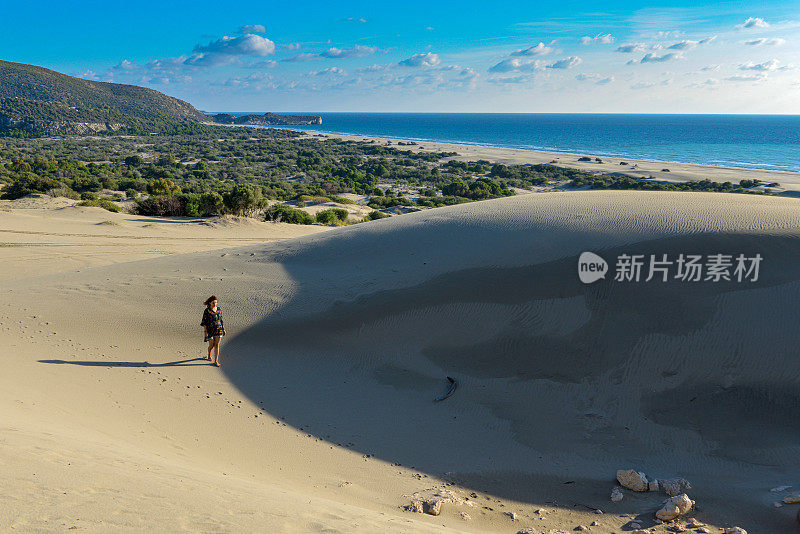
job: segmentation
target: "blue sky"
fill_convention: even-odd
[[[0,59],[36,64],[88,79],[144,85],[188,101],[203,110],[254,111],[630,112],[635,113],[800,113],[800,1],[747,2],[685,1],[664,3],[563,1],[543,3],[527,1],[457,2],[363,2],[350,1],[262,2],[139,2],[125,5],[109,2],[4,2],[0,27]]]

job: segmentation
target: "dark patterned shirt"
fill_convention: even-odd
[[[221,314],[221,308],[217,306],[217,311],[215,312],[211,309],[207,307],[204,311],[201,326],[206,326],[208,333],[208,337],[213,337],[223,335],[224,323]]]

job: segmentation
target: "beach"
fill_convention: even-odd
[[[796,505],[776,507],[800,473],[796,469],[797,380],[795,309],[800,285],[796,248],[800,222],[795,199],[725,194],[617,191],[533,194],[435,209],[342,228],[307,228],[229,218],[194,222],[108,213],[99,208],[2,206],[4,303],[0,307],[6,373],[0,375],[2,530],[365,532],[570,532],[580,525],[602,534],[630,530],[634,522],[655,533],[669,532],[653,516],[666,496],[661,492],[625,492],[622,502],[611,501],[617,469],[635,469],[657,479],[681,477],[691,481],[696,517],[714,530],[739,524],[752,532],[794,532]],[[765,257],[760,280],[753,284],[579,284],[575,261],[585,249],[609,258],[618,253],[760,253]],[[218,295],[229,335],[222,341],[222,368],[208,365],[199,324],[205,297]],[[415,502],[441,500],[440,516],[405,510]],[[457,378],[458,388],[447,401],[432,401],[447,391],[446,375]],[[135,248],[154,229],[162,241]],[[84,234],[76,256],[65,252],[79,237]],[[110,254],[107,243],[118,239],[120,254]],[[35,248],[38,257],[19,256]]]
[[[621,173],[640,178],[653,178],[660,181],[697,181],[706,179],[717,182],[729,181],[737,185],[740,180],[760,180],[766,184],[777,183],[781,185],[770,188],[773,192],[789,196],[800,196],[800,173],[760,169],[729,167],[601,156],[602,163],[595,162],[597,156],[590,153],[582,155],[462,144],[417,141],[415,145],[409,145],[407,140],[397,139],[304,132],[316,137],[369,142],[384,144],[388,141],[401,149],[417,151],[455,152],[459,155],[452,158],[463,161],[474,161],[482,159],[496,163],[509,164],[553,164],[562,167],[600,173]],[[589,157],[591,161],[578,161],[581,156]],[[623,161],[628,165],[619,165]]]

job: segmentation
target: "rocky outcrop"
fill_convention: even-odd
[[[32,133],[82,134],[86,134],[109,131],[117,131],[126,126],[120,123],[102,122],[53,121],[29,120],[4,115],[0,115],[0,129],[12,129],[26,131]]]

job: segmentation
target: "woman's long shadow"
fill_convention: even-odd
[[[156,367],[187,366],[206,365],[207,358],[197,357],[199,358],[160,363],[152,363],[145,361],[139,362],[121,361],[123,362],[105,361],[70,361],[54,359],[48,360],[38,360],[39,363],[58,364],[63,364],[100,367]]]

